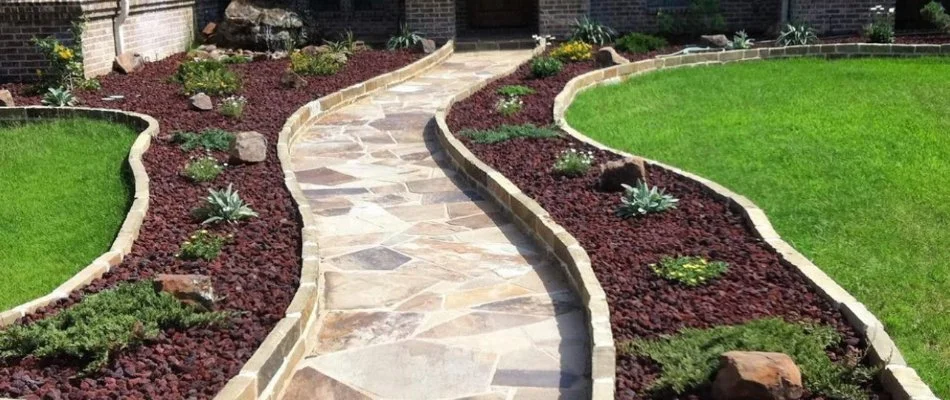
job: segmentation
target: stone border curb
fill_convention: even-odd
[[[494,169],[482,162],[457,139],[447,126],[446,117],[455,103],[468,97],[497,80],[514,73],[520,64],[492,79],[475,84],[452,98],[437,110],[435,118],[438,126],[435,133],[458,171],[468,178],[478,189],[499,204],[521,229],[529,234],[533,240],[559,260],[575,290],[581,297],[585,305],[588,322],[588,331],[591,341],[591,358],[592,400],[614,400],[616,351],[612,334],[606,295],[592,269],[590,258],[574,237],[552,219],[548,213],[535,201],[523,193],[516,185]],[[544,51],[545,45],[534,48],[534,56]]]
[[[59,300],[66,298],[73,292],[81,289],[119,264],[131,250],[133,242],[137,238],[149,206],[149,178],[142,162],[142,156],[149,147],[153,136],[158,136],[159,124],[155,119],[147,115],[108,109],[69,107],[71,108],[54,108],[38,106],[6,108],[0,107],[0,122],[23,121],[30,122],[71,117],[80,117],[110,121],[128,126],[140,132],[129,150],[128,162],[133,174],[134,186],[133,202],[111,248],[50,293],[0,313],[0,328],[13,324],[19,319]]]
[[[868,342],[871,361],[886,365],[880,378],[886,390],[898,400],[937,400],[936,396],[907,364],[894,342],[885,331],[882,323],[857,300],[818,267],[781,238],[772,226],[764,211],[748,199],[710,180],[654,160],[646,160],[650,165],[668,170],[702,185],[707,191],[728,204],[732,210],[742,215],[754,233],[780,255],[784,263],[797,269],[818,293],[833,303]],[[740,61],[796,57],[848,58],[853,57],[897,57],[950,56],[950,44],[936,45],[861,44],[835,44],[753,49],[663,57],[614,66],[578,76],[567,83],[561,93],[556,97],[553,109],[555,123],[571,136],[600,149],[625,157],[633,156],[606,146],[586,136],[569,125],[564,114],[578,93],[593,87],[616,83],[635,76],[669,68],[718,64]]]
[[[216,396],[216,400],[241,400],[278,399],[289,382],[295,367],[310,351],[306,339],[314,327],[321,305],[319,294],[323,292],[324,283],[321,278],[318,233],[311,208],[297,181],[292,162],[290,150],[295,142],[308,129],[310,125],[325,114],[374,93],[385,89],[417,76],[442,62],[454,52],[454,42],[450,41],[436,51],[409,65],[327,95],[304,105],[289,117],[279,134],[276,146],[278,156],[285,179],[285,185],[296,205],[302,222],[302,267],[299,287],[285,314],[237,375],[230,380]]]

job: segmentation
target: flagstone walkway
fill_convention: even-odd
[[[297,366],[284,399],[584,399],[590,396],[588,335],[583,308],[562,273],[561,268],[533,245],[496,207],[456,177],[432,132],[434,110],[450,97],[477,82],[492,77],[528,59],[529,51],[459,53],[423,75],[325,116],[291,149],[297,177],[317,218],[325,293],[322,311],[309,343],[314,350]]]

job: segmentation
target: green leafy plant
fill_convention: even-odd
[[[252,61],[252,57],[247,55],[240,55],[234,54],[232,55],[227,55],[221,58],[220,62],[224,64],[243,64],[248,63]]]
[[[312,75],[329,76],[337,73],[346,65],[347,59],[345,54],[334,52],[308,53],[300,51],[296,51],[290,55],[291,70],[297,74],[306,75]]]
[[[876,370],[861,366],[855,356],[836,363],[829,359],[825,349],[840,342],[841,338],[833,328],[825,326],[789,323],[779,319],[769,318],[732,326],[722,326],[709,329],[684,329],[680,333],[654,340],[637,340],[620,344],[619,350],[625,354],[651,358],[661,366],[662,374],[652,385],[650,389],[655,392],[670,392],[680,394],[709,385],[719,365],[719,355],[729,351],[752,351],[787,353],[801,369],[804,385],[809,391],[826,398],[842,400],[855,400],[868,398],[861,386],[872,379]]]
[[[223,246],[228,243],[233,239],[233,235],[220,235],[212,233],[204,229],[193,232],[186,241],[182,243],[176,257],[186,260],[196,260],[201,259],[207,261],[211,261],[218,257]]]
[[[79,102],[69,89],[65,88],[49,88],[47,92],[43,96],[41,102],[43,105],[53,107],[70,107],[75,105]]]
[[[82,87],[86,80],[84,76],[83,57],[81,40],[85,26],[85,21],[76,21],[71,24],[69,35],[71,44],[65,44],[54,37],[32,38],[31,43],[35,46],[48,62],[49,66],[45,72],[41,70],[36,71],[42,88],[62,88],[71,90],[77,87]]]
[[[532,59],[530,64],[532,75],[536,78],[543,78],[552,76],[558,74],[563,68],[563,63],[556,58],[545,56],[539,56]]]
[[[751,49],[754,43],[754,40],[748,37],[748,36],[744,30],[739,30],[741,31],[736,32],[732,39],[729,47],[733,49]]]
[[[873,43],[893,43],[895,39],[894,24],[894,8],[885,9],[881,4],[870,8],[870,15],[872,22],[864,27],[864,32],[869,41]]]
[[[573,27],[572,26],[571,40],[576,41],[580,41],[588,44],[601,46],[611,42],[616,35],[616,31],[609,27],[586,17],[581,20],[575,20]]]
[[[590,60],[592,57],[593,46],[587,43],[579,41],[571,41],[562,44],[550,52],[550,56],[565,62],[577,62]]]
[[[344,54],[350,57],[356,50],[356,41],[354,33],[349,29],[340,35],[340,40],[336,41],[324,40],[324,44],[328,46],[332,52]]]
[[[785,46],[804,45],[815,44],[819,42],[817,35],[813,29],[806,24],[802,23],[800,24],[787,24],[778,37],[777,42],[780,46]]]
[[[658,264],[651,264],[650,267],[657,275],[665,279],[678,282],[684,285],[691,287],[699,286],[724,274],[728,269],[728,263],[717,261],[710,262],[703,258],[699,257],[663,257]]]
[[[226,166],[226,164],[219,163],[217,159],[209,155],[191,159],[183,170],[182,174],[194,182],[209,182],[214,180],[222,173]]]
[[[104,367],[112,356],[121,350],[137,346],[158,337],[164,329],[174,328],[181,329],[205,325],[218,325],[226,323],[230,317],[230,313],[218,312],[202,313],[191,307],[183,304],[168,294],[155,292],[151,281],[123,283],[112,289],[87,296],[79,303],[55,315],[28,325],[14,325],[0,332],[0,358],[5,359],[19,358],[32,355],[41,359],[74,359],[84,363],[83,374],[90,374]]]
[[[668,42],[662,38],[642,33],[632,32],[618,39],[615,46],[620,50],[638,54],[647,53],[658,50],[667,46]]]
[[[481,144],[490,144],[502,142],[518,138],[552,138],[560,136],[557,130],[553,127],[539,127],[529,124],[523,125],[505,125],[489,130],[464,130],[459,133],[462,136],[471,138],[473,142]]]
[[[725,20],[721,12],[719,0],[691,0],[689,5],[685,11],[675,10],[659,10],[657,14],[657,23],[660,34],[666,36],[695,36],[717,32],[723,32],[726,27]]]
[[[935,27],[945,32],[950,32],[950,14],[948,14],[942,4],[937,1],[931,1],[920,10],[920,13],[925,20]]]
[[[413,31],[406,24],[402,24],[396,35],[392,36],[387,43],[387,47],[389,50],[410,49],[419,44],[423,39],[420,33]]]
[[[233,185],[229,184],[225,190],[209,190],[210,195],[206,199],[206,204],[202,207],[193,210],[193,215],[203,220],[202,225],[224,222],[232,223],[246,219],[259,216],[258,213],[254,212],[240,197],[238,192],[233,190]]]
[[[594,160],[593,152],[588,151],[586,152],[572,148],[562,151],[554,164],[553,169],[556,174],[573,177],[583,175],[587,173],[593,164]]]
[[[621,205],[616,212],[622,218],[630,218],[649,214],[662,212],[675,207],[679,200],[661,190],[656,187],[649,187],[645,182],[640,182],[637,187],[632,187],[623,183],[624,193],[621,198]]]
[[[527,86],[521,85],[506,85],[497,89],[497,93],[504,96],[511,97],[521,97],[533,94],[535,93],[535,90]]]
[[[221,101],[219,111],[222,115],[239,120],[243,115],[244,109],[248,101],[242,96],[231,96]]]
[[[512,96],[499,99],[495,107],[497,112],[501,114],[506,117],[509,117],[516,114],[522,110],[524,104],[522,100],[516,96]]]
[[[223,62],[215,60],[193,60],[181,64],[173,77],[173,80],[182,84],[184,93],[188,95],[192,95],[200,92],[210,95],[228,95],[236,92],[241,89],[241,82],[237,75],[228,69]]]
[[[191,151],[198,148],[213,151],[223,151],[228,150],[235,137],[232,133],[219,129],[204,129],[201,133],[187,132],[177,132],[172,137],[172,141],[178,144],[183,151]]]

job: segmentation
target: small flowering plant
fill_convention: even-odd
[[[243,96],[230,96],[221,101],[219,112],[223,115],[231,118],[238,119],[242,117],[247,101]]]
[[[221,235],[212,233],[205,229],[201,229],[192,233],[186,241],[182,243],[179,251],[175,257],[186,260],[196,260],[201,259],[207,261],[211,261],[218,257],[223,246],[228,243],[233,239],[233,234]]]
[[[870,15],[872,22],[865,27],[865,34],[871,43],[893,43],[895,38],[894,27],[894,14],[895,10],[893,7],[886,9],[882,4],[869,8]]]
[[[551,45],[556,38],[552,35],[537,35],[531,35],[538,47],[543,44],[545,48]]]
[[[690,287],[694,287],[702,285],[724,274],[728,269],[728,264],[721,261],[709,261],[700,257],[664,257],[659,263],[650,265],[650,268],[659,276],[665,279],[677,282]]]
[[[524,103],[519,97],[515,96],[511,96],[499,99],[495,107],[497,112],[498,112],[506,117],[509,117],[519,112],[523,109]]]
[[[209,154],[198,157],[192,157],[186,165],[181,174],[195,182],[210,182],[217,178],[224,170],[228,165],[225,163],[221,163]]]
[[[562,151],[555,163],[553,168],[556,174],[572,177],[581,176],[587,173],[593,164],[595,159],[592,151],[579,151],[573,148]]]
[[[46,71],[37,70],[38,77],[43,88],[60,88],[71,89],[85,85],[81,39],[85,26],[84,22],[80,21],[73,24],[70,30],[71,44],[65,44],[58,39],[51,36],[43,38],[32,38],[31,42],[49,63]]]

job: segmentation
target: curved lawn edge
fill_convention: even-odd
[[[81,117],[112,122],[128,126],[140,132],[130,148],[127,160],[133,175],[134,187],[133,202],[109,250],[95,259],[89,264],[48,294],[37,298],[0,313],[0,328],[11,325],[21,318],[58,300],[66,298],[73,292],[81,289],[119,264],[131,250],[133,243],[138,236],[149,206],[149,179],[141,158],[149,148],[152,137],[158,136],[159,126],[157,120],[148,115],[109,109],[71,107],[67,108],[53,108],[38,106],[6,108],[0,107],[0,122],[34,122],[74,117]]]
[[[320,260],[316,224],[309,203],[297,181],[289,150],[297,139],[317,120],[325,114],[369,95],[385,89],[417,76],[442,62],[454,52],[454,41],[450,41],[434,52],[406,66],[324,96],[301,106],[286,121],[279,133],[276,148],[284,178],[284,184],[297,208],[302,224],[301,268],[300,284],[284,316],[275,326],[237,375],[229,380],[216,396],[215,400],[279,398],[289,382],[295,367],[311,349],[307,348],[306,341],[314,326],[321,306],[319,294],[323,291],[323,283],[320,279]]]
[[[764,211],[748,199],[713,181],[654,160],[645,159],[651,166],[661,168],[700,184],[711,194],[727,203],[731,209],[740,214],[749,228],[778,254],[783,262],[797,269],[818,292],[833,303],[849,322],[867,341],[872,362],[885,364],[880,379],[885,389],[899,400],[931,400],[937,398],[926,383],[922,381],[914,369],[908,366],[896,345],[885,330],[883,325],[866,307],[809,260],[781,238],[772,226]],[[670,68],[719,64],[740,61],[809,56],[826,58],[875,57],[950,56],[950,45],[848,44],[830,44],[742,50],[663,57],[620,65],[590,72],[576,77],[567,83],[554,102],[553,117],[556,124],[572,137],[599,149],[625,157],[633,155],[606,146],[571,127],[565,117],[566,112],[578,93],[596,86],[616,83],[634,76]]]
[[[521,65],[516,66],[488,80],[477,83],[453,97],[437,109],[435,116],[437,127],[435,134],[441,145],[449,156],[456,170],[469,179],[477,189],[498,204],[522,230],[560,262],[576,293],[580,295],[585,307],[589,335],[591,340],[591,371],[592,387],[591,398],[595,400],[614,400],[616,373],[616,349],[610,325],[610,315],[605,292],[594,274],[589,256],[574,237],[562,226],[554,221],[549,214],[534,200],[522,192],[516,185],[503,175],[477,158],[450,130],[447,123],[447,117],[454,104],[467,98],[490,84],[515,72]],[[535,56],[543,53],[547,45],[543,42],[532,51]]]

